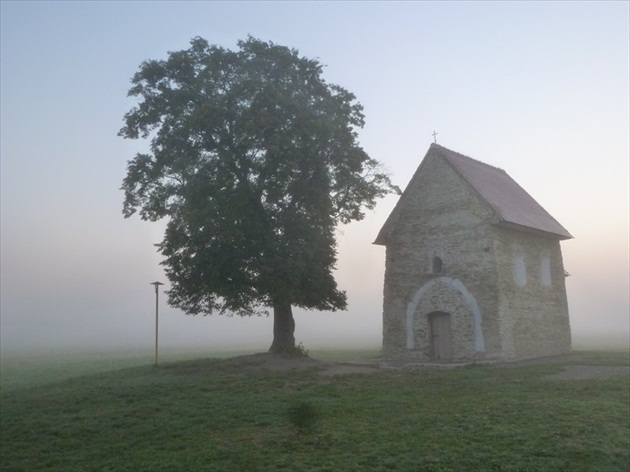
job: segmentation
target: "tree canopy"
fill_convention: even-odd
[[[323,79],[320,62],[300,56],[297,50],[248,37],[236,52],[212,45],[202,38],[193,38],[189,49],[169,53],[166,60],[145,60],[133,77],[129,96],[137,97],[137,104],[125,116],[119,135],[128,139],[150,138],[150,151],[131,158],[122,187],[125,195],[123,213],[126,218],[137,212],[143,220],[168,220],[163,240],[157,246],[164,257],[163,264],[170,282],[169,303],[189,314],[214,313],[250,315],[274,309],[274,351],[294,347],[292,306],[320,310],[346,309],[346,294],[338,288],[332,273],[337,260],[335,226],[364,218],[364,209],[372,209],[380,197],[398,190],[357,142],[357,129],[364,125],[363,109],[352,93]]]

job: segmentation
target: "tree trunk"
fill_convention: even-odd
[[[273,333],[274,337],[273,342],[269,350],[271,352],[284,352],[292,350],[295,346],[295,340],[294,336],[295,324],[290,303],[280,302],[274,302],[274,318]]]

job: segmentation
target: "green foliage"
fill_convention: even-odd
[[[370,471],[625,471],[630,467],[630,388],[627,375],[608,379],[549,381],[546,376],[561,369],[556,365],[514,367],[478,366],[462,369],[381,372],[367,375],[322,376],[316,371],[257,372],[221,369],[225,362],[209,360],[166,365],[158,370],[148,366],[69,380],[55,384],[3,394],[0,421],[0,471],[180,470],[239,471],[243,470]]]
[[[296,50],[250,38],[238,43],[238,52],[210,45],[203,38],[194,38],[189,49],[169,53],[167,60],[146,60],[133,78],[129,94],[140,102],[126,114],[121,136],[132,139],[151,138],[151,152],[139,154],[128,163],[128,172],[122,187],[125,193],[124,214],[127,218],[137,211],[144,220],[169,219],[163,241],[159,245],[170,282],[169,303],[191,314],[220,312],[251,316],[277,304],[322,310],[344,309],[347,295],[338,289],[332,273],[336,262],[335,225],[363,218],[365,208],[372,209],[379,197],[398,190],[358,144],[356,130],[364,124],[362,108],[351,92],[323,80],[320,62],[299,56]]]
[[[288,348],[283,351],[279,352],[282,354],[298,357],[309,357],[309,352],[302,343],[299,343],[299,344]]]

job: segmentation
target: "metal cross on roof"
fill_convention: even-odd
[[[434,142],[437,143],[436,137],[438,133],[437,133],[434,131],[432,135],[434,138]]]

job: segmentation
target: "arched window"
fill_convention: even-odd
[[[432,271],[434,274],[438,274],[442,273],[443,267],[443,263],[441,258],[436,256],[434,256],[432,260]]]

